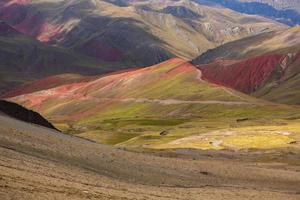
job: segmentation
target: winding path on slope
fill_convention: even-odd
[[[232,105],[255,105],[254,103],[238,101],[225,101],[211,100],[205,101],[191,100],[187,100],[169,99],[156,99],[138,98],[129,98],[125,99],[115,99],[118,100],[127,102],[144,103],[157,103],[165,105],[169,105],[184,104],[215,104]]]
[[[256,100],[250,98],[243,97],[243,94],[238,94],[231,89],[222,86],[218,86],[231,96],[235,97],[240,100],[235,101],[213,100],[185,100],[169,98],[163,99],[141,98],[130,97],[126,98],[116,97],[109,98],[103,97],[99,97],[88,94],[83,94],[80,92],[78,92],[78,87],[74,84],[70,84],[63,87],[70,86],[70,89],[66,90],[60,91],[60,87],[50,89],[37,92],[30,94],[21,95],[16,98],[26,99],[30,101],[32,106],[39,105],[44,101],[50,98],[70,98],[79,100],[84,101],[88,100],[93,101],[100,103],[106,101],[134,102],[135,103],[153,103],[165,105],[190,104],[211,104],[232,105],[270,105],[270,103],[268,102]],[[197,68],[197,74],[196,79],[201,82],[207,82],[202,79],[202,74],[201,70]],[[14,98],[11,99],[14,100]]]

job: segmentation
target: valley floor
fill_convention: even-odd
[[[136,153],[99,144],[73,136],[66,135],[44,128],[27,124],[16,120],[0,116],[0,193],[1,199],[109,199],[240,199],[296,199],[300,198],[300,165],[250,162],[239,158],[232,159],[228,156],[223,159],[214,159],[215,154],[211,154],[211,158],[196,158],[192,159],[187,156],[183,158],[156,154]]]

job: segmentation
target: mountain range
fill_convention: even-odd
[[[254,15],[258,15],[278,21],[292,26],[300,24],[300,2],[297,0],[195,0],[196,2],[210,5],[219,6],[227,8],[234,10],[238,12]]]
[[[286,10],[294,10],[298,12],[300,12],[300,2],[297,0],[265,0],[241,0],[239,1],[246,2],[255,2],[268,4],[272,6],[277,9]]]
[[[30,80],[63,73],[97,74],[110,72],[128,68],[152,65],[176,56],[186,59],[192,59],[209,49],[216,47],[224,43],[245,37],[275,30],[282,30],[287,26],[262,17],[251,15],[245,15],[228,9],[203,5],[190,1],[165,1],[161,2],[153,1],[97,1],[87,0],[81,1],[21,0],[7,0],[1,1],[0,8],[1,31],[1,52],[2,74],[1,91],[7,91],[7,89]],[[5,34],[8,30],[13,30],[15,34]]]
[[[7,52],[9,41],[9,53],[4,59],[4,75],[7,79],[2,97],[21,104],[42,114],[63,131],[98,141],[111,144],[125,144],[131,146],[139,146],[139,141],[157,132],[165,132],[160,128],[190,123],[194,130],[199,117],[198,112],[204,112],[201,118],[222,121],[215,113],[218,107],[225,111],[237,106],[237,115],[223,114],[234,122],[240,119],[261,119],[269,117],[269,110],[278,103],[295,105],[299,104],[298,80],[299,70],[299,26],[289,28],[285,25],[260,16],[243,14],[215,4],[216,2],[170,1],[28,1],[7,1],[1,6],[2,13],[0,17],[6,22],[2,22],[3,52]],[[275,112],[285,112],[290,115],[289,107],[279,106]],[[167,144],[159,142],[160,136],[151,146],[158,148]],[[22,16],[11,15],[12,11],[19,11]],[[22,77],[13,79],[14,83],[9,78],[18,74]],[[167,60],[146,68],[143,67],[163,60]],[[261,113],[252,113],[259,106]],[[192,45],[198,45],[197,51],[193,51]],[[139,54],[146,57],[137,61]],[[221,126],[216,126],[213,130],[219,130]],[[160,110],[160,116],[153,114]],[[167,52],[162,57],[160,51]],[[174,127],[174,135],[179,130]],[[212,144],[205,148],[214,148]],[[146,124],[153,128],[145,128]],[[170,133],[172,139],[177,138]],[[178,58],[167,59],[174,56]],[[193,59],[191,63],[186,60]],[[154,47],[153,51],[148,49]]]
[[[174,56],[190,59],[197,56],[207,50],[223,43],[270,30],[283,29],[283,25],[262,17],[246,15],[227,9],[200,5],[191,1],[108,1],[96,1],[92,0],[78,1],[53,1],[29,0],[27,1],[8,1],[1,6],[0,18],[19,31],[23,33],[34,37],[41,42],[66,48],[105,61],[118,61],[123,64],[130,63],[136,66],[154,64]]]
[[[299,1],[265,0],[1,0],[0,5],[0,195],[3,199],[192,199],[299,199],[300,162],[300,39],[300,16]]]

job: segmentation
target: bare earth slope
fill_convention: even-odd
[[[294,200],[299,199],[300,176],[298,167],[279,165],[258,165],[241,161],[237,162],[226,160],[208,160],[204,159],[198,160],[159,157],[137,153],[132,153],[101,145],[82,139],[66,135],[47,129],[27,124],[4,116],[0,116],[0,170],[0,192],[2,199],[20,198],[26,199],[160,199],[241,199],[283,199]]]

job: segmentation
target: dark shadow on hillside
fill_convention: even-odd
[[[0,100],[0,113],[3,113],[13,118],[26,122],[42,126],[46,127],[51,129],[58,130],[49,122],[38,113],[27,109],[15,103],[9,102],[4,100]]]
[[[132,19],[119,17],[101,16],[101,13],[91,15],[90,11],[96,7],[91,1],[81,1],[72,3],[64,1],[65,2],[39,2],[34,4],[30,4],[17,6],[12,3],[12,8],[6,8],[6,10],[19,12],[14,12],[13,20],[5,20],[11,24],[16,25],[15,19],[18,18],[17,23],[24,23],[19,21],[18,13],[22,13],[23,20],[26,20],[28,16],[37,20],[33,21],[35,30],[33,36],[36,36],[43,31],[43,22],[49,20],[49,13],[56,11],[59,15],[54,18],[56,18],[55,23],[62,24],[75,19],[80,20],[78,24],[67,33],[58,33],[57,35],[50,37],[50,45],[57,45],[65,48],[74,50],[78,52],[105,62],[118,62],[126,67],[119,66],[118,68],[127,68],[135,66],[146,66],[156,64],[166,60],[174,56],[163,47],[167,44],[147,31],[140,22]],[[113,1],[112,3],[116,5],[123,6],[122,1]],[[0,19],[4,16],[2,11]],[[29,23],[31,27],[33,25]]]

